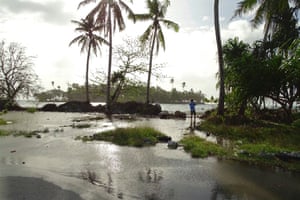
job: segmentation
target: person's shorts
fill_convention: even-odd
[[[194,110],[195,111],[191,111],[191,115],[196,115],[196,111]]]

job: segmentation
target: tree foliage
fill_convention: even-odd
[[[33,68],[34,65],[32,61],[33,57],[27,55],[24,47],[17,43],[11,43],[7,46],[3,40],[0,44],[0,98],[3,98],[7,100],[11,103],[19,96],[23,95],[28,96],[35,93],[39,89],[38,82],[38,76],[34,73]]]
[[[148,13],[140,14],[136,14],[135,17],[137,21],[150,21],[150,24],[140,38],[143,43],[146,43],[150,41],[150,53],[148,75],[147,84],[146,103],[149,103],[150,97],[150,85],[152,73],[152,67],[154,48],[156,49],[156,55],[158,52],[161,45],[165,51],[165,40],[163,32],[162,25],[163,25],[168,28],[170,28],[177,32],[179,31],[179,25],[171,20],[165,19],[168,6],[170,5],[170,1],[168,0],[161,1],[157,0],[147,0],[146,2],[146,6],[148,10]]]

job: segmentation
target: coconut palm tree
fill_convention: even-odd
[[[96,23],[99,27],[100,31],[104,32],[105,36],[109,38],[109,50],[108,69],[107,80],[106,103],[106,108],[108,113],[112,112],[111,111],[111,97],[110,93],[111,83],[111,79],[112,57],[112,50],[113,44],[112,35],[118,26],[120,32],[125,29],[125,22],[122,13],[123,8],[128,14],[128,18],[134,20],[134,14],[130,8],[121,0],[100,0],[94,8],[90,12],[87,16],[87,18],[95,18]],[[79,4],[78,8],[85,5],[96,1],[94,0],[84,0]]]
[[[286,13],[291,7],[293,7],[293,11],[295,15],[296,18],[298,10],[300,7],[300,1],[298,0],[242,0],[242,1],[238,3],[238,7],[235,12],[234,17],[239,16],[240,16],[249,12],[255,10],[254,18],[250,21],[255,29],[258,25],[259,25],[265,22],[264,29],[264,41],[266,41],[269,34],[271,34],[276,28],[276,22],[274,16]]]
[[[86,69],[85,81],[86,95],[86,102],[90,103],[89,92],[89,86],[88,82],[89,78],[89,69],[90,53],[92,49],[95,55],[97,55],[98,50],[100,53],[100,45],[103,43],[108,45],[108,43],[105,39],[100,36],[96,35],[95,32],[99,30],[99,26],[95,25],[94,19],[92,18],[87,18],[85,19],[81,19],[80,21],[72,20],[71,22],[77,25],[77,28],[75,28],[75,31],[77,31],[81,33],[81,34],[74,38],[69,44],[69,46],[70,46],[75,43],[79,43],[77,44],[81,46],[81,53],[85,52],[86,51],[87,52]]]
[[[217,111],[218,115],[224,115],[224,110],[225,92],[224,73],[224,66],[223,55],[221,37],[220,31],[219,16],[219,0],[215,0],[214,3],[214,17],[215,31],[216,39],[218,54],[219,72],[219,88],[220,86],[219,93],[219,98],[218,107]]]
[[[171,86],[172,84],[172,89],[170,90],[173,90],[174,86],[174,79],[173,76],[170,80]]]
[[[166,14],[168,6],[170,5],[170,1],[169,0],[165,0],[162,2],[158,0],[146,0],[147,10],[148,8],[148,13],[142,14],[136,14],[135,16],[137,21],[151,21],[151,23],[143,34],[140,38],[143,44],[147,43],[146,42],[150,41],[150,51],[149,66],[147,84],[147,88],[146,101],[147,105],[149,103],[150,91],[150,85],[152,69],[152,63],[153,57],[154,47],[156,47],[156,54],[158,54],[159,49],[160,45],[162,46],[165,51],[165,39],[162,30],[162,24],[168,28],[170,28],[177,32],[179,31],[179,25],[176,23],[170,20],[165,19]]]

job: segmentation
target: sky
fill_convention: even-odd
[[[69,47],[69,42],[79,34],[73,31],[76,27],[70,20],[79,20],[85,17],[90,10],[96,5],[95,3],[76,9],[81,0],[0,0],[0,40],[4,40],[8,43],[16,42],[25,47],[28,56],[34,56],[34,71],[39,77],[41,86],[45,89],[52,89],[52,81],[66,91],[68,84],[76,83],[84,84],[85,76],[86,53],[80,53],[80,49],[76,44]],[[154,63],[165,66],[159,71],[167,78],[152,78],[150,86],[158,86],[170,91],[173,86],[179,91],[186,90],[202,91],[209,99],[211,96],[218,97],[217,80],[216,75],[218,71],[217,52],[214,28],[213,13],[213,6],[214,0],[171,0],[171,4],[168,9],[166,18],[179,24],[180,29],[177,33],[164,27],[163,31],[165,36],[166,50],[160,49],[158,56],[154,58]],[[240,0],[220,0],[220,15],[221,35],[223,43],[230,38],[237,37],[242,40],[249,43],[262,38],[263,26],[253,29],[249,22],[250,12],[249,16],[232,18],[237,5]],[[115,32],[113,40],[114,45],[121,44],[122,40],[127,37],[136,38],[142,34],[150,22],[138,22],[134,24],[126,20],[126,29],[121,32]],[[102,47],[102,56],[93,56],[90,63],[91,77],[95,76],[96,71],[107,71],[107,47]],[[134,4],[127,3],[135,13],[146,13],[145,0],[133,0]],[[169,81],[174,78],[174,85]],[[185,81],[185,88],[181,86]],[[113,65],[113,70],[117,69]]]

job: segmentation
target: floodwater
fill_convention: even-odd
[[[87,120],[99,114],[75,113],[38,112],[32,114],[25,112],[9,112],[1,117],[13,123],[0,127],[1,129],[30,131],[48,129],[47,133],[40,133],[41,139],[8,136],[0,138],[0,199],[7,200],[24,199],[36,200],[41,199],[45,200],[60,199],[81,200],[122,199],[133,200],[137,199],[160,200],[190,200],[241,199],[245,200],[252,199],[299,199],[300,193],[300,174],[262,169],[232,161],[218,160],[216,158],[194,159],[181,148],[174,150],[168,149],[166,144],[160,143],[153,147],[139,148],[118,146],[107,142],[89,142],[85,143],[74,139],[78,136],[91,135],[100,131],[129,126],[148,126],[153,127],[172,137],[176,141],[180,139],[186,134],[190,134],[189,125],[189,119],[183,120],[164,120],[156,118],[138,118],[134,120],[121,120],[116,118],[111,121],[107,119]],[[77,123],[88,123],[92,126],[84,129],[72,128],[72,125]],[[194,134],[205,137],[203,133],[194,130]],[[76,122],[73,119],[86,119],[87,121]]]

